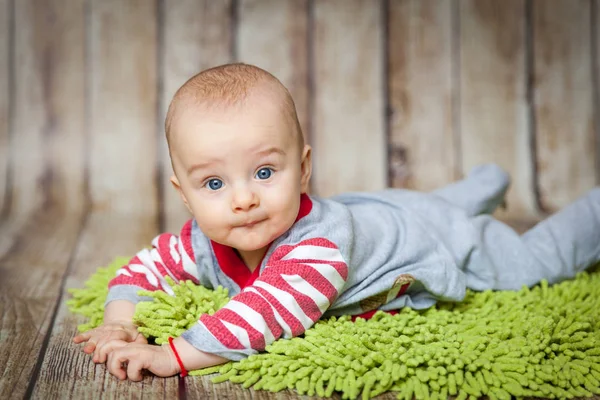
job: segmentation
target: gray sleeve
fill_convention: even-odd
[[[138,292],[145,289],[141,287],[133,285],[118,285],[111,288],[110,289],[104,304],[105,308],[108,303],[117,300],[124,300],[129,301],[134,304],[136,304],[142,301],[152,301],[152,297],[143,296],[139,296]]]

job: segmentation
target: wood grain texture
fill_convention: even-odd
[[[314,102],[314,131],[311,139],[314,146],[314,163],[313,187],[316,195],[327,196],[346,191],[375,190],[384,188],[387,184],[386,136],[384,118],[384,100],[383,57],[382,6],[380,1],[358,0],[333,0],[314,3]]]
[[[530,144],[530,124],[527,101],[526,44],[525,2],[521,0],[511,0],[500,3],[492,0],[466,0],[460,2],[460,113],[462,165],[462,174],[467,174],[473,166],[483,163],[495,162],[508,171],[512,178],[512,185],[507,195],[508,211],[497,213],[501,217],[535,216],[537,212],[533,186],[533,171],[532,148]]]
[[[28,0],[15,2],[15,58],[13,62],[14,80],[13,131],[11,137],[10,160],[13,185],[10,212],[12,217],[28,214],[36,208],[58,206],[70,211],[81,210],[85,201],[83,176],[84,172],[85,105],[83,3],[77,0],[54,0],[42,3]]]
[[[84,126],[84,64],[83,3],[72,0],[53,0],[42,3],[32,0],[14,2],[14,35],[15,57],[12,62],[14,96],[11,108],[12,129],[9,153],[12,183],[10,213],[0,226],[0,292],[3,296],[0,313],[2,322],[0,346],[0,398],[19,398],[25,395],[53,318],[63,279],[81,224],[85,199],[83,177],[85,168],[83,160]]]
[[[388,39],[388,86],[391,111],[389,153],[391,187],[406,187],[426,191],[434,189],[454,180],[457,173],[453,110],[453,59],[459,56],[453,53],[453,34],[456,27],[453,21],[453,10],[457,3],[442,0],[391,0],[389,4]]]
[[[11,2],[8,0],[0,0],[0,219],[3,215],[3,211],[6,204],[6,198],[8,191],[8,174],[9,134],[9,124],[10,94],[9,90],[11,80],[9,75],[11,59],[10,56],[10,40],[11,14],[12,10],[10,6]]]
[[[90,190],[93,210],[111,210],[122,214],[130,213],[157,216],[157,135],[157,70],[156,66],[157,30],[157,17],[156,2],[141,0],[126,1],[108,0],[90,3],[90,59],[89,66],[91,71],[90,139],[89,159],[90,165]]]
[[[177,378],[158,378],[149,374],[140,383],[122,382],[108,373],[104,365],[96,365],[91,361],[91,357],[81,351],[81,346],[72,343],[72,339],[77,332],[76,326],[84,320],[69,313],[64,303],[70,296],[64,292],[60,310],[54,323],[52,333],[32,397],[41,399],[56,398],[91,399],[120,398],[133,398],[168,399],[177,398]],[[110,212],[98,212],[91,215],[82,234],[76,251],[74,255],[73,266],[65,284],[66,288],[81,287],[98,267],[106,265],[117,256],[131,256],[144,247],[148,246],[156,228],[154,216],[126,215]]]
[[[84,280],[97,268],[119,255],[131,256],[147,245],[158,232],[156,190],[156,56],[156,3],[143,1],[121,2],[115,0],[91,3],[90,26],[90,99],[90,184],[93,206],[73,259],[73,266],[66,287],[81,287]],[[123,393],[135,396],[176,397],[176,385],[168,384],[162,379],[137,385],[122,385],[106,374],[104,367],[94,365],[89,358],[79,354],[79,348],[69,341],[75,333],[75,320],[63,312],[54,324],[53,332],[34,391],[34,397],[46,398],[48,392],[58,397],[70,392],[73,397],[97,398],[118,397]],[[68,359],[72,360],[68,369],[60,365]]]
[[[295,103],[301,127],[306,138],[308,131],[308,38],[308,0],[292,0],[284,2],[273,0],[240,0],[239,4],[236,43],[236,50],[237,61],[253,64],[268,71],[277,77],[290,92]]]
[[[169,180],[173,172],[164,135],[164,121],[169,104],[176,90],[190,78],[202,70],[231,61],[231,0],[220,1],[204,0],[165,0],[162,54],[158,55],[162,64],[161,73],[162,84],[159,137],[161,168],[161,183],[163,194],[163,202],[162,207],[165,220],[165,230],[178,234],[184,223],[190,216],[179,195],[173,188]]]
[[[533,0],[534,106],[537,130],[536,132],[540,201],[545,210],[555,211],[569,203],[593,187],[598,181],[595,171],[597,154],[594,121],[591,48],[591,4],[589,0],[557,0],[550,3]]]
[[[0,399],[24,398],[45,339],[52,322],[54,310],[61,290],[61,283],[79,232],[81,221],[77,213],[67,214],[53,210],[40,210],[32,215],[18,230],[13,231],[12,245],[10,249],[0,260],[0,377]]]

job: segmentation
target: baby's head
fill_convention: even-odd
[[[305,144],[293,101],[288,91],[274,76],[259,68],[243,64],[229,64],[203,71],[186,82],[176,93],[170,105],[166,120],[166,132],[174,175],[171,180],[205,235],[216,242],[247,252],[264,249],[293,225],[299,210],[301,193],[307,192],[311,171],[311,147]]]

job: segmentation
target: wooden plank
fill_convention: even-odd
[[[0,291],[2,298],[0,305],[0,398],[21,398],[25,396],[54,316],[64,274],[81,225],[84,200],[83,183],[83,108],[82,101],[72,101],[84,98],[84,83],[82,73],[84,60],[83,7],[78,1],[56,0],[40,3],[33,0],[13,2],[15,8],[14,21],[15,59],[10,60],[14,74],[14,103],[11,107],[11,117],[14,122],[9,151],[13,186],[9,219],[1,224],[0,275]]]
[[[8,191],[8,174],[9,124],[9,85],[10,79],[9,75],[10,67],[10,42],[11,36],[10,32],[11,20],[11,9],[9,0],[0,0],[0,100],[0,219],[3,215],[3,212]]]
[[[76,241],[80,226],[80,218],[75,214],[66,214],[53,210],[41,210],[34,214],[14,237],[12,249],[0,260],[0,356],[0,398],[24,398],[41,351],[43,351],[43,342],[53,322],[54,312],[61,289],[62,278],[67,268],[69,258]]]
[[[149,398],[154,399],[177,398],[177,378],[164,379],[148,374],[141,383],[121,382],[107,372],[105,365],[96,365],[91,361],[91,357],[81,351],[81,346],[72,344],[72,339],[76,333],[76,326],[85,321],[80,317],[69,314],[64,302],[70,296],[64,292],[64,298],[59,311],[32,397],[41,399],[56,398],[90,399],[111,398]],[[156,227],[154,216],[124,215],[112,212],[98,212],[91,215],[84,231],[81,236],[80,243],[74,257],[73,267],[65,285],[66,288],[81,287],[98,267],[106,265],[117,256],[130,256],[149,244]]]
[[[90,118],[90,189],[93,210],[110,210],[122,214],[157,215],[157,184],[156,179],[157,151],[157,132],[156,121],[157,83],[156,52],[157,44],[156,3],[143,0],[126,1],[110,0],[91,3],[90,30],[91,107]]]
[[[12,63],[15,76],[14,120],[10,157],[13,187],[10,211],[12,215],[28,214],[35,209],[59,201],[67,201],[66,208],[81,208],[83,184],[83,138],[82,131],[84,120],[84,85],[82,65],[84,61],[83,40],[80,20],[77,26],[82,7],[79,1],[54,1],[43,7],[32,1],[16,2],[15,43],[15,58]],[[68,4],[76,9],[66,12],[58,7]]]
[[[387,143],[384,119],[383,30],[381,1],[333,0],[314,3],[314,36],[311,44],[314,49],[314,131],[311,138],[314,146],[314,170],[313,187],[317,195],[326,196],[346,191],[383,189],[387,184]]]
[[[161,72],[162,86],[159,129],[161,133],[159,143],[160,147],[161,173],[160,185],[163,192],[162,212],[164,216],[165,230],[178,235],[184,223],[190,216],[179,195],[173,188],[169,180],[173,173],[164,134],[164,121],[169,104],[176,90],[186,81],[201,70],[231,61],[231,0],[218,1],[204,0],[165,0],[162,54],[159,58],[162,64]]]
[[[307,0],[292,0],[284,2],[273,0],[240,0],[239,5],[236,44],[236,54],[238,61],[253,64],[268,71],[277,77],[290,92],[295,103],[301,127],[306,137],[308,130],[308,52],[307,44],[308,26],[308,7]]]
[[[119,255],[131,256],[143,247],[149,246],[152,238],[158,233],[157,216],[156,164],[157,160],[156,102],[157,98],[156,83],[157,11],[156,2],[111,0],[90,3],[88,17],[90,89],[90,167],[89,176],[92,208],[73,260],[73,265],[65,287],[80,287],[95,269]],[[46,398],[50,395],[75,398],[167,397],[176,398],[176,384],[174,378],[170,383],[160,379],[148,378],[142,385],[130,383],[119,384],[117,379],[107,374],[105,366],[97,366],[70,341],[76,333],[77,319],[69,315],[61,307],[61,313],[55,321],[53,331],[33,393],[34,398]]]
[[[545,210],[555,211],[569,203],[597,184],[595,169],[597,160],[593,97],[591,48],[591,4],[589,0],[556,0],[551,3],[533,0],[533,25],[534,75],[534,108],[537,129],[536,133],[540,202]]]
[[[456,56],[453,50],[453,35],[455,28],[453,21],[453,13],[456,3],[440,0],[393,0],[389,3],[388,40],[388,67],[389,81],[388,85],[391,115],[389,159],[391,187],[406,187],[426,191],[434,189],[452,181],[458,176],[454,134],[453,77],[453,63]]]
[[[493,0],[466,0],[460,2],[460,116],[462,156],[462,171],[464,175],[474,166],[481,163],[495,162],[508,171],[512,178],[512,185],[507,196],[508,211],[498,213],[501,218],[516,218],[522,216],[535,216],[537,212],[533,187],[534,181],[527,98],[525,0],[511,0],[500,3]]]

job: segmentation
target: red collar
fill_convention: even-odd
[[[241,289],[254,283],[255,279],[260,275],[260,266],[263,260],[262,259],[258,266],[252,273],[233,248],[218,243],[211,240],[211,244],[218,263],[222,271],[237,284]],[[307,194],[301,194],[300,205],[298,215],[295,221],[296,222],[309,214],[312,209],[312,202]]]

